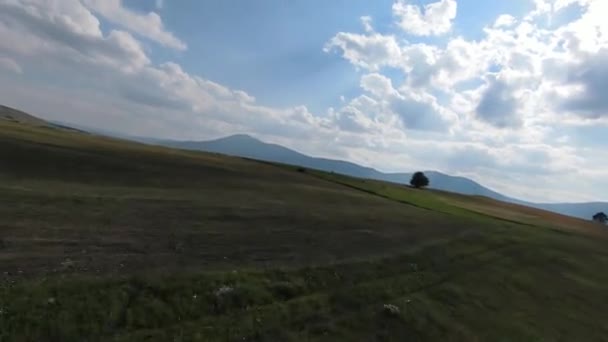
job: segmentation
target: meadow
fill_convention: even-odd
[[[608,337],[608,242],[606,229],[589,222],[483,198],[409,188],[402,185],[348,177],[342,175],[213,154],[177,150],[114,139],[49,126],[0,120],[0,341],[482,341],[603,341]]]

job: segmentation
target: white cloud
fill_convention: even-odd
[[[390,67],[402,69],[407,79],[408,86],[415,88],[433,86],[450,89],[459,82],[475,77],[479,77],[487,67],[491,57],[480,43],[467,41],[461,38],[455,38],[449,41],[447,46],[444,50],[436,46],[423,43],[410,43],[400,44],[393,35],[384,35],[376,33],[362,34],[340,32],[325,45],[325,51],[339,51],[343,57],[354,65],[372,71],[378,71],[384,67]],[[472,59],[476,63],[471,63]]]
[[[374,100],[364,95],[354,99],[348,104],[344,106],[338,111],[330,110],[329,116],[339,129],[349,132],[362,133],[373,131],[374,121],[368,116],[376,110],[378,103]]]
[[[478,118],[499,128],[512,127],[520,127],[522,123],[519,113],[519,100],[513,95],[514,89],[506,82],[496,77],[489,76],[487,85],[483,91],[480,101],[476,109],[476,113]]]
[[[375,71],[385,66],[399,66],[401,57],[401,50],[395,37],[390,35],[383,35],[375,33],[370,33],[366,35],[340,32],[331,39],[324,47],[324,51],[327,52],[338,50],[342,52],[344,58],[348,60],[353,64],[360,67]]]
[[[565,86],[569,89],[562,97],[557,109],[566,110],[586,118],[608,118],[608,98],[606,95],[606,89],[608,89],[608,47],[595,54],[591,55],[586,54],[580,63],[572,63],[566,71],[566,79]]]
[[[58,1],[5,0],[0,4],[0,102],[55,119],[99,127],[134,135],[192,139],[203,139],[240,132],[251,133],[315,155],[346,158],[387,170],[433,169],[470,176],[510,194],[534,198],[529,188],[540,188],[545,199],[558,199],[566,194],[574,198],[601,197],[606,192],[591,183],[607,175],[590,170],[608,169],[604,150],[608,145],[602,129],[608,126],[607,108],[602,95],[606,85],[608,30],[601,13],[603,1],[576,2],[584,8],[581,17],[557,27],[549,27],[532,19],[520,18],[498,18],[475,40],[450,35],[435,45],[435,40],[405,41],[398,38],[402,33],[373,29],[371,17],[362,17],[363,33],[340,32],[328,41],[323,50],[337,53],[361,72],[359,93],[348,96],[320,116],[301,104],[278,108],[263,105],[250,94],[193,74],[176,62],[153,63],[139,38],[143,37],[159,42],[162,46],[179,49],[181,40],[167,32],[159,17],[139,14],[124,8],[119,1],[65,0]],[[450,32],[453,19],[449,1],[442,1],[418,11],[418,23],[434,24],[434,29],[419,25],[409,30],[430,35]],[[99,17],[112,14],[135,20],[101,26]],[[399,0],[394,6],[403,14],[411,4]],[[582,195],[571,185],[580,177]],[[562,1],[549,7],[549,13],[564,5]],[[149,25],[156,27],[156,31],[142,32]],[[401,27],[403,16],[395,14]],[[586,143],[593,136],[594,144]]]
[[[125,71],[132,71],[141,68],[151,62],[138,41],[128,33],[123,31],[113,30],[106,34],[101,32],[99,20],[94,16],[78,0],[70,0],[35,2],[14,0],[9,2],[0,3],[0,32],[3,37],[0,41],[0,51],[8,55],[13,54],[22,58],[39,58],[45,55],[54,57],[45,64],[50,67],[53,62],[59,61],[63,63],[98,64],[119,68]]]
[[[393,88],[392,81],[387,77],[377,73],[373,73],[362,76],[361,81],[361,87],[371,95],[375,100],[377,104],[376,112],[378,116],[391,117],[393,122],[400,121],[402,128],[414,130],[439,131],[447,131],[455,119],[455,116],[448,110],[438,104],[436,98],[426,92],[416,91],[412,89],[407,89],[400,91]]]
[[[419,131],[447,133],[450,126],[455,117],[449,110],[439,105],[434,97],[423,92],[409,91],[401,91],[394,88],[390,79],[383,75],[376,73],[372,73],[361,76],[360,86],[366,93],[354,98],[336,110],[331,109],[329,113],[330,121],[326,124],[335,125],[341,130],[357,133],[367,137],[378,135],[384,137],[404,137],[406,131],[411,132]]]
[[[404,31],[413,35],[421,36],[440,35],[449,32],[452,26],[452,22],[456,18],[457,10],[457,2],[454,0],[441,0],[437,2],[428,4],[422,8],[416,5],[409,4],[410,0],[398,0],[392,7],[394,16],[398,18],[398,24]]]
[[[608,109],[600,95],[607,84],[602,81],[605,70],[603,47],[608,51],[608,24],[596,14],[605,6],[605,2],[590,0],[570,0],[554,2],[537,1],[535,13],[556,12],[573,3],[580,5],[584,10],[581,17],[551,30],[540,28],[541,24],[529,19],[520,21],[509,15],[500,15],[491,27],[485,28],[485,38],[472,42],[461,37],[452,37],[444,48],[426,43],[398,42],[393,35],[370,32],[366,34],[339,33],[326,45],[339,52],[354,65],[376,72],[386,66],[402,69],[405,81],[401,88],[429,93],[441,91],[454,98],[449,101],[458,107],[460,116],[467,115],[501,128],[518,128],[541,124],[550,125],[561,110],[577,113],[586,118],[604,118]],[[414,6],[397,0],[394,7],[403,12],[407,6]],[[561,98],[560,103],[554,100],[555,95]],[[461,85],[473,88],[458,89]],[[424,13],[438,13],[429,11],[430,7]],[[412,14],[415,9],[407,8]]]
[[[517,23],[517,19],[511,15],[507,14],[503,14],[498,17],[495,21],[493,25],[493,27],[497,28],[504,27],[510,27],[516,24]]]
[[[400,96],[393,100],[391,104],[391,108],[401,119],[407,129],[441,132],[448,134],[451,129],[454,128],[458,121],[456,114],[449,109],[441,105],[434,96],[426,92],[422,92],[411,90],[409,91],[402,91]]]
[[[107,20],[122,27],[165,46],[179,50],[187,50],[187,45],[165,29],[161,18],[157,13],[151,12],[143,15],[128,9],[122,4],[122,0],[84,0],[85,4],[94,11],[102,16]],[[156,2],[157,8],[162,7],[162,1]]]
[[[397,116],[408,134],[408,145],[425,138],[418,133],[429,128],[416,120],[420,118],[438,118],[431,124],[448,130],[448,141],[441,143],[447,154],[432,153],[430,145],[423,145],[420,156],[408,149],[409,156],[419,164],[452,172],[460,170],[504,189],[512,189],[525,196],[532,196],[524,187],[510,187],[490,177],[517,177],[523,185],[525,175],[546,186],[544,190],[554,198],[568,192],[568,187],[560,185],[571,177],[580,177],[581,168],[593,168],[587,159],[577,156],[599,153],[598,146],[608,146],[608,138],[603,136],[594,140],[593,147],[584,148],[573,143],[581,140],[576,130],[570,130],[567,140],[552,139],[553,132],[565,126],[608,127],[608,102],[602,94],[608,86],[608,23],[600,14],[608,4],[600,0],[578,0],[546,1],[538,0],[534,11],[520,18],[502,14],[488,27],[484,28],[482,39],[472,40],[451,36],[445,44],[434,44],[411,41],[399,41],[390,33],[369,32],[365,34],[343,33],[335,36],[331,46],[352,64],[376,72],[362,77],[361,86],[384,112]],[[420,24],[429,11],[398,0],[393,7],[400,26],[405,15],[416,17],[406,22],[408,33],[437,34]],[[571,5],[580,6],[581,16],[558,24],[547,25],[546,20]],[[383,73],[386,66],[401,70],[403,83],[395,85]],[[460,153],[449,146],[463,146],[473,143],[477,150]],[[374,41],[374,50],[386,52],[373,54],[366,47],[370,41]],[[550,182],[537,177],[532,174],[550,174]],[[450,159],[464,163],[441,163]],[[589,191],[601,197],[600,191]],[[503,148],[506,144],[512,148],[508,151]],[[424,158],[429,153],[435,158]],[[563,141],[573,142],[569,147]],[[608,162],[599,162],[607,168]]]
[[[367,74],[362,77],[360,84],[363,89],[380,98],[385,98],[393,95],[397,92],[393,88],[391,80],[385,76],[377,73],[373,73],[371,74]]]
[[[144,129],[158,127],[153,122],[163,121],[162,130],[177,132],[187,124],[190,133],[196,127],[209,134],[213,134],[211,127],[219,127],[228,131],[254,131],[269,135],[288,134],[296,139],[330,130],[332,124],[313,116],[304,106],[277,109],[257,104],[255,98],[243,91],[232,89],[206,79],[188,73],[178,64],[171,62],[154,65],[149,58],[138,40],[125,31],[113,30],[102,32],[99,21],[88,8],[78,1],[74,0],[69,3],[65,2],[32,2],[12,1],[8,3],[0,3],[0,54],[13,57],[3,57],[4,64],[13,65],[8,60],[19,60],[34,74],[46,75],[50,80],[63,80],[68,74],[69,84],[78,84],[78,89],[65,88],[61,98],[70,99],[76,90],[89,100],[79,103],[85,113],[100,113],[96,106],[112,107],[114,115],[125,115],[110,122],[122,122],[115,130],[137,129],[138,134],[155,135],[160,133]],[[57,119],[93,126],[104,125],[104,116],[94,117],[83,115],[75,115],[69,102],[50,99],[41,90],[38,94],[33,91],[27,95],[29,99],[46,105],[37,107],[47,111],[54,110]],[[28,103],[23,97],[9,96],[9,92],[4,92],[1,101],[11,102],[20,97],[22,105]],[[99,97],[110,98],[106,106],[98,101]],[[149,117],[138,117],[140,113],[151,113]],[[172,114],[163,116],[163,112]]]
[[[372,25],[372,18],[369,16],[363,16],[360,18],[365,30],[367,33],[375,31]]]

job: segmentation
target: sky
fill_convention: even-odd
[[[43,118],[135,136],[187,140],[207,140],[241,132],[315,156],[347,160],[388,172],[432,170],[468,177],[507,195],[531,201],[564,202],[608,200],[608,19],[608,1],[602,0],[293,0],[221,0],[0,0],[0,104],[15,107]]]

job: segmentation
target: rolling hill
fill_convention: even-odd
[[[176,148],[211,152],[260,160],[301,166],[313,169],[339,173],[356,177],[373,179],[396,183],[407,184],[411,177],[411,173],[384,173],[369,167],[365,167],[351,162],[309,156],[276,144],[265,143],[248,135],[240,134],[209,141],[179,141],[137,137],[121,135],[114,132],[60,122],[51,122],[40,119],[33,115],[5,106],[0,106],[0,119],[21,123],[75,131],[83,133],[89,133],[152,144]],[[463,194],[488,197],[496,200],[528,206],[587,220],[596,213],[602,211],[608,211],[608,202],[568,203],[537,203],[521,200],[504,195],[490,189],[468,178],[448,175],[437,171],[424,171],[431,180],[431,187],[435,189]]]
[[[86,134],[89,131],[76,128],[69,125],[56,122],[48,121],[42,119],[35,116],[11,107],[0,105],[0,120],[7,121],[20,124],[64,130],[78,132]]]
[[[372,168],[362,166],[349,162],[308,156],[298,152],[279,145],[266,143],[247,135],[235,135],[210,141],[183,141],[147,140],[149,142],[177,148],[212,152],[261,160],[303,166],[309,168],[339,173],[356,177],[374,179],[396,183],[407,184],[411,177],[411,173],[384,173]],[[472,180],[464,177],[451,176],[437,171],[424,171],[431,180],[431,188],[446,191],[469,195],[482,196],[498,200],[537,208],[584,219],[588,219],[600,211],[608,211],[608,203],[604,202],[580,203],[537,203],[525,201],[509,197],[487,188]]]
[[[374,179],[403,184],[408,183],[411,177],[411,173],[384,173],[374,169],[349,162],[308,156],[298,152],[279,145],[266,143],[247,135],[235,135],[210,141],[167,141],[157,140],[156,143],[167,146],[178,148],[211,152],[273,162],[302,166],[309,168],[349,175],[354,177]],[[502,200],[512,200],[507,197],[491,190],[467,178],[450,176],[436,171],[424,171],[432,180],[431,188],[465,194],[484,196]]]
[[[12,122],[44,126],[48,125],[48,122],[29,114],[19,110],[6,106],[0,105],[0,120],[12,121]]]

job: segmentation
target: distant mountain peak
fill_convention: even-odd
[[[240,134],[235,134],[211,140],[205,141],[200,141],[200,143],[221,143],[242,144],[266,145],[272,145],[256,138],[248,134],[242,133],[238,133]]]
[[[220,139],[225,140],[232,140],[236,139],[241,140],[254,140],[259,142],[263,142],[259,140],[250,135],[243,133],[238,133],[240,134],[235,134],[221,138]],[[218,140],[220,140],[219,139],[215,139]]]

